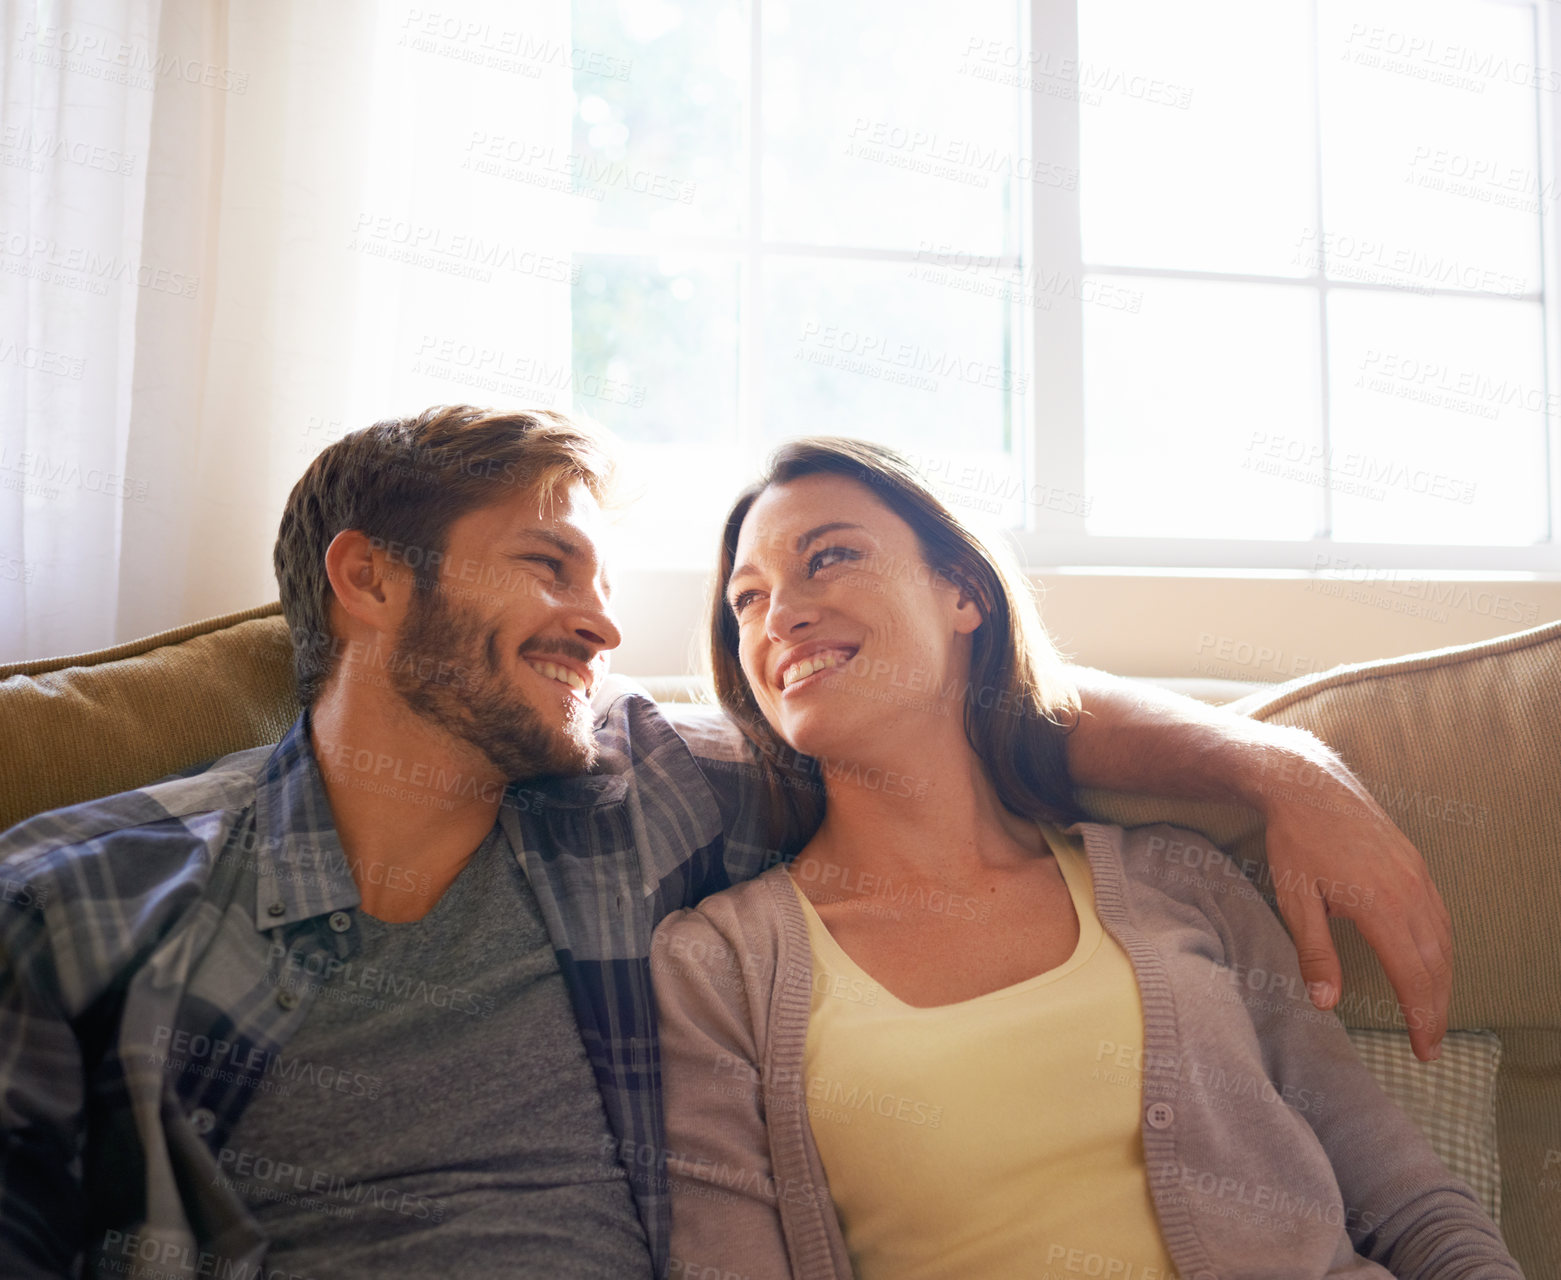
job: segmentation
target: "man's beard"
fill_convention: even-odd
[[[499,665],[509,656],[499,653],[494,633],[480,616],[451,604],[440,588],[427,592],[415,588],[397,643],[397,660],[391,664],[391,685],[413,712],[481,751],[507,779],[586,772],[595,762],[597,751],[588,707],[569,710],[563,731],[549,730],[538,711],[514,691]],[[567,645],[554,645],[555,650],[588,659]]]

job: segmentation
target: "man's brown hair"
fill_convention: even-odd
[[[535,492],[540,505],[573,482],[581,482],[598,501],[606,501],[613,465],[602,439],[562,413],[540,410],[504,413],[461,405],[433,407],[414,417],[383,420],[333,442],[315,458],[291,492],[283,514],[273,556],[283,610],[292,636],[297,693],[302,706],[312,707],[335,666],[337,652],[329,622],[330,585],[325,566],[325,552],[339,532],[357,529],[386,548],[395,543],[420,593],[436,590],[452,522],[516,492]]]

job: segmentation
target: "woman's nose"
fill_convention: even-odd
[[[803,588],[793,587],[772,592],[766,623],[767,629],[772,638],[783,641],[793,638],[798,630],[817,621],[820,611],[817,595]]]

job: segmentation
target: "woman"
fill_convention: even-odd
[[[654,944],[674,1219],[672,1275],[752,1277],[1159,1277],[1520,1275],[1488,1218],[1356,1060],[1342,1029],[1308,1002],[1289,938],[1249,883],[1198,835],[1163,826],[1129,830],[1080,822],[1064,773],[1063,739],[1077,702],[1027,594],[894,453],[863,442],[815,438],[786,445],[727,517],[710,633],[717,693],[752,742],[774,789],[779,848],[821,823],[791,862],[664,921]]]

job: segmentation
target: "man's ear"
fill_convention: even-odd
[[[393,565],[383,547],[375,547],[375,541],[359,530],[344,530],[334,537],[325,554],[325,569],[338,604],[352,618],[379,631],[394,632],[403,613],[413,576],[409,567]]]

